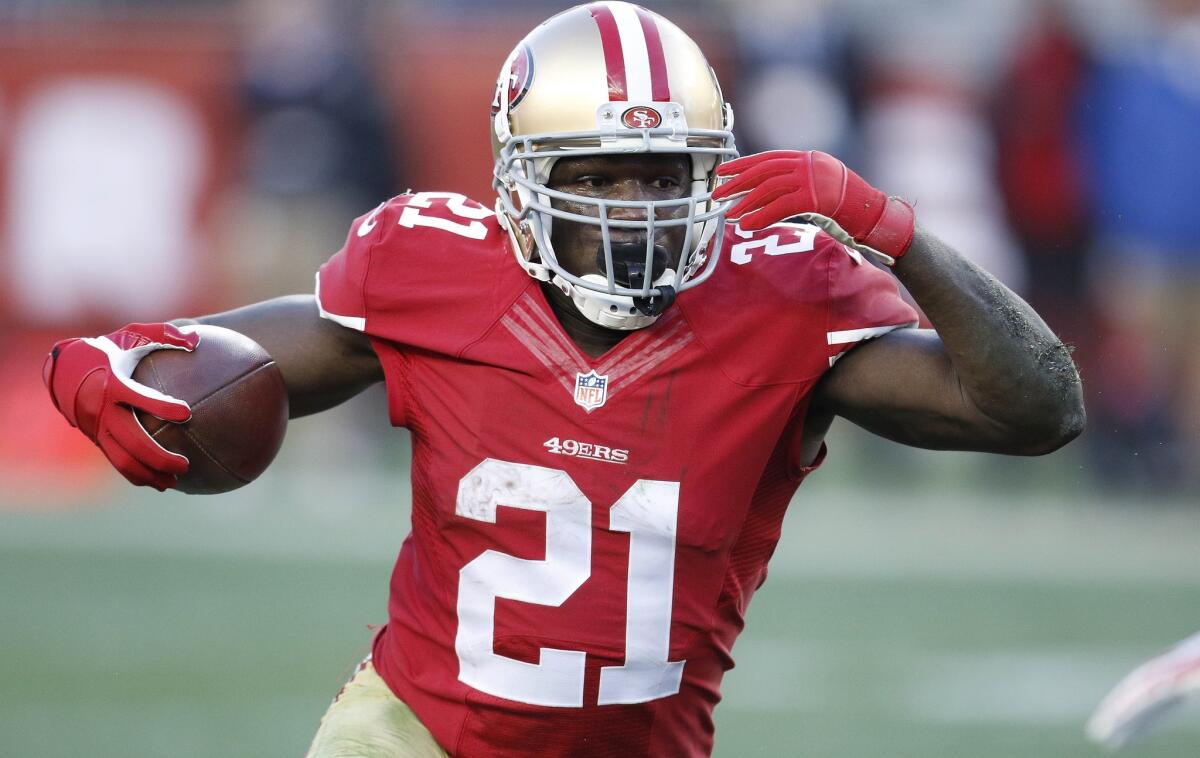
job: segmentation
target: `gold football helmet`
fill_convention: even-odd
[[[614,329],[635,329],[651,324],[681,291],[697,285],[711,275],[718,258],[720,234],[724,224],[724,206],[711,200],[717,164],[737,155],[732,132],[733,112],[723,99],[716,77],[696,43],[670,21],[641,7],[623,2],[596,2],[568,9],[542,23],[516,46],[501,69],[492,106],[494,185],[498,195],[497,214],[510,233],[517,259],[531,276],[559,287],[590,321]],[[640,201],[607,200],[560,192],[546,186],[557,158],[632,153],[677,153],[691,156],[690,195],[678,200]],[[561,266],[551,243],[550,229],[555,220],[600,226],[606,273],[577,276]],[[643,229],[647,235],[645,264],[622,265],[623,279],[616,277],[609,228]],[[654,270],[655,231],[674,226],[687,226],[678,270]],[[587,208],[587,215],[552,207],[552,198]],[[642,213],[620,212],[624,219],[611,218],[614,208],[639,209]]]

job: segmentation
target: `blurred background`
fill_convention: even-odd
[[[800,490],[766,584],[755,603],[718,711],[717,755],[1098,756],[1081,734],[1088,712],[1128,668],[1200,626],[1200,210],[1200,0],[716,0],[647,4],[700,40],[734,105],[742,154],[773,147],[832,151],[878,186],[915,201],[920,220],[1026,297],[1074,350],[1087,386],[1089,427],[1081,439],[1050,457],[1032,460],[907,450],[844,426],[834,430],[829,464]],[[310,288],[316,266],[338,249],[352,218],[406,188],[460,192],[490,203],[488,108],[497,71],[516,40],[563,4],[339,0],[0,0],[0,745],[0,753],[27,756],[302,755],[323,711],[384,620],[389,567],[408,528],[408,438],[388,427],[382,394],[372,391],[336,411],[291,423],[282,457],[262,479],[234,494],[206,499],[133,490],[49,406],[38,371],[50,343],[65,336],[104,333],[123,323],[205,313]],[[1194,708],[1135,755],[1200,755],[1200,711]]]

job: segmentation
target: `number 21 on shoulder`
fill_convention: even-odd
[[[486,237],[487,229],[482,220],[494,215],[493,211],[485,207],[468,204],[468,199],[461,194],[444,192],[420,192],[409,197],[397,222],[399,226],[411,228],[422,226],[434,228],[472,239],[481,240]],[[435,201],[444,203],[446,210],[457,217],[467,219],[465,223],[435,215],[421,213],[422,209],[432,209]]]

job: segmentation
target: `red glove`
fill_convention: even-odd
[[[717,169],[718,176],[729,178],[713,192],[712,198],[719,201],[744,194],[726,215],[746,230],[759,230],[795,215],[824,228],[843,243],[869,248],[895,260],[906,252],[914,236],[915,219],[912,207],[901,199],[884,195],[831,155],[817,151],[769,151],[722,163]]]
[[[133,484],[151,486],[161,491],[174,486],[177,476],[187,472],[188,458],[165,450],[141,426],[131,409],[142,410],[166,421],[185,422],[192,413],[187,403],[132,380],[132,374],[137,364],[146,354],[159,349],[193,350],[199,343],[199,334],[185,334],[172,324],[130,324],[104,337],[66,339],[55,344],[43,367],[43,378],[56,408],[98,446],[115,468]]]

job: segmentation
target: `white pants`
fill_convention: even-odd
[[[406,704],[394,695],[376,671],[368,656],[335,699],[323,717],[306,758],[446,758],[447,754],[436,742],[429,731]]]

